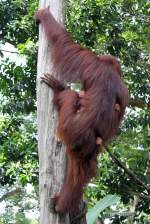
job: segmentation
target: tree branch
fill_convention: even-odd
[[[15,51],[6,50],[4,49],[0,49],[0,51],[6,52],[10,53],[19,54],[19,52]]]
[[[130,192],[130,194],[138,196],[138,197],[146,199],[146,200],[150,200],[150,195],[145,195],[144,193],[144,195],[140,193],[132,191],[128,191],[129,194]]]
[[[128,169],[116,156],[112,154],[110,150],[107,148],[106,149],[106,150],[110,156],[113,161],[120,167],[126,172],[124,173],[126,173],[139,184],[143,186],[149,193],[150,191],[150,187],[140,179],[139,179],[137,175],[134,174],[132,170]]]
[[[21,188],[17,188],[14,190],[10,191],[6,193],[1,197],[0,198],[0,202],[1,202],[9,197],[14,196],[14,195],[22,192],[22,189]]]
[[[130,98],[129,105],[131,105],[133,107],[137,107],[142,109],[148,107],[146,108],[150,108],[150,104],[145,103],[143,100],[136,98]]]
[[[125,187],[125,189],[121,188],[123,189],[119,189],[120,191],[127,194],[127,193],[133,196],[134,195],[135,195],[141,198],[148,200],[150,200],[150,195],[147,195],[143,193],[132,191],[134,190],[130,190],[131,188],[132,187],[129,188],[128,186],[124,185]],[[116,190],[114,189],[116,188],[112,187],[113,190]]]
[[[107,218],[111,219],[110,218],[117,216],[126,217],[132,216],[134,213],[135,215],[135,213],[128,211],[121,211],[123,212],[117,211],[113,211],[115,212],[107,213],[106,213],[104,217],[105,219]]]

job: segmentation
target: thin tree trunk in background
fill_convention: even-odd
[[[37,103],[38,125],[38,140],[39,162],[39,185],[40,207],[40,224],[69,224],[68,215],[60,216],[55,213],[55,214],[50,211],[51,203],[50,199],[54,193],[58,192],[60,189],[64,180],[65,169],[66,165],[65,152],[64,147],[57,144],[55,136],[57,121],[57,115],[52,102],[53,94],[50,88],[48,88],[45,84],[40,82],[40,77],[45,73],[50,73],[54,75],[54,71],[52,71],[52,64],[50,54],[50,47],[48,43],[44,32],[42,27],[40,25],[39,32],[39,41],[38,58],[37,94]],[[63,13],[64,9],[63,0],[40,0],[39,8],[45,8],[49,5],[51,11],[55,17],[59,22],[63,23],[64,19]]]
[[[129,216],[128,220],[128,224],[133,224],[134,222],[134,220],[136,212],[136,208],[139,202],[139,197],[136,195],[134,195],[133,199],[132,204],[129,210],[131,211],[129,212],[133,215]]]

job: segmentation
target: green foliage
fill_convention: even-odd
[[[11,118],[7,117],[6,118],[2,117],[1,120],[0,132],[1,132],[0,140],[1,144],[0,149],[1,154],[0,155],[0,179],[1,185],[20,183],[24,185],[27,181],[28,182],[36,183],[37,181],[38,170],[37,151],[36,128],[35,117],[30,115],[30,116],[25,118],[21,117],[15,117]]]
[[[21,43],[25,43],[28,38],[32,36],[32,40],[37,40],[37,28],[34,23],[33,17],[36,7],[37,9],[38,2],[33,0],[27,0],[23,1],[19,0],[1,0],[0,3],[0,19],[1,23],[0,27],[1,33],[1,40],[4,44],[4,42],[8,42],[16,46]]]
[[[0,78],[1,92],[0,90],[2,96],[0,100],[1,102],[1,112],[11,114],[18,113],[29,113],[35,111],[35,98],[36,94],[35,89],[36,67],[37,63],[37,28],[33,19],[34,12],[37,7],[37,1],[29,0],[31,1],[22,1],[18,0],[14,1],[11,0],[7,1],[0,1],[0,6],[1,36],[0,43],[7,43],[13,44],[24,57],[25,65],[19,65],[10,58],[2,59],[0,65]]]
[[[29,66],[28,65],[24,66],[17,66],[15,62],[11,62],[11,61],[7,59],[1,63],[0,68],[0,77],[1,95],[2,95],[0,100],[1,104],[0,108],[3,113],[13,114],[16,113],[29,113],[35,111],[35,97],[36,93],[35,86],[35,75],[36,73],[33,74]]]
[[[21,191],[16,194],[12,195],[13,196],[8,197],[4,205],[0,208],[5,207],[5,212],[1,212],[3,211],[1,209],[0,219],[0,223],[3,224],[37,224],[38,217],[39,215],[37,211],[38,207],[37,194],[37,189],[32,187],[29,184],[25,186],[24,191],[22,188]],[[1,187],[2,192],[5,194],[6,190],[11,193],[12,189],[5,186],[4,188]],[[29,217],[34,216],[32,219]],[[30,214],[30,216],[28,215],[27,217],[27,214]],[[36,220],[33,218],[36,217]],[[29,190],[30,188],[30,192]]]
[[[114,195],[108,195],[106,196],[102,199],[96,203],[94,207],[90,209],[89,210],[86,216],[87,220],[87,224],[94,224],[97,219],[102,211],[108,207],[113,205],[119,202],[120,198],[118,196]]]
[[[15,187],[20,186],[26,186],[27,183],[31,183],[36,186],[38,179],[38,164],[36,131],[36,116],[34,115],[36,107],[36,80],[37,50],[37,40],[38,28],[33,20],[33,16],[38,4],[38,1],[28,0],[30,1],[11,0],[5,1],[0,1],[0,28],[1,32],[0,41],[0,52],[2,57],[0,61],[0,84],[1,88],[0,93],[0,109],[1,113],[0,118],[0,167],[0,184],[1,182],[0,190],[4,188],[11,192],[11,186]],[[38,222],[26,218],[25,211],[35,210],[35,203],[30,202],[29,198],[26,198],[27,193],[25,194],[20,194],[5,200],[6,205],[5,212],[0,215],[0,223],[5,224],[10,224],[15,223],[19,224],[23,223],[30,224],[34,224]],[[4,43],[9,43],[13,45],[17,54],[10,53],[10,58],[5,58],[5,51],[1,51]],[[19,57],[22,57],[22,63],[18,61]],[[37,200],[37,193],[36,195],[36,202]]]

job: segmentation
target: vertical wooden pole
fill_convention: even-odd
[[[63,146],[58,146],[55,136],[57,115],[52,102],[53,94],[50,88],[48,88],[45,84],[40,82],[40,77],[45,73],[50,73],[55,75],[55,71],[52,71],[52,65],[50,51],[51,51],[51,47],[48,42],[42,27],[40,25],[39,32],[39,47],[38,51],[37,84],[37,105],[38,127],[38,140],[39,162],[39,179],[40,213],[40,224],[67,224],[69,223],[67,215],[61,216],[57,214],[52,213],[50,210],[51,205],[50,200],[53,194],[59,191],[61,187],[64,180],[65,169],[66,165],[65,156],[65,151]],[[50,5],[50,9],[54,16],[59,22],[64,23],[64,14],[63,16],[64,8],[64,0],[40,0],[39,8],[45,8]]]

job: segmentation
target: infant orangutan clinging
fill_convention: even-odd
[[[128,91],[125,85],[121,79],[121,70],[119,62],[114,57],[106,55],[102,56],[98,56],[89,50],[82,47],[71,39],[70,35],[65,30],[54,18],[47,7],[47,9],[39,10],[35,16],[37,21],[42,24],[46,33],[48,40],[52,47],[52,57],[54,65],[60,80],[60,82],[50,75],[46,75],[41,79],[46,83],[54,90],[54,102],[57,107],[59,113],[58,136],[66,145],[66,151],[68,158],[68,168],[66,180],[59,194],[56,194],[54,198],[55,210],[61,213],[74,211],[78,210],[78,207],[83,194],[83,189],[90,179],[96,175],[97,165],[97,157],[103,146],[106,146],[111,139],[117,132],[120,123],[129,100]],[[65,82],[75,82],[79,80],[83,87],[83,93],[81,97],[77,92],[65,87]]]

